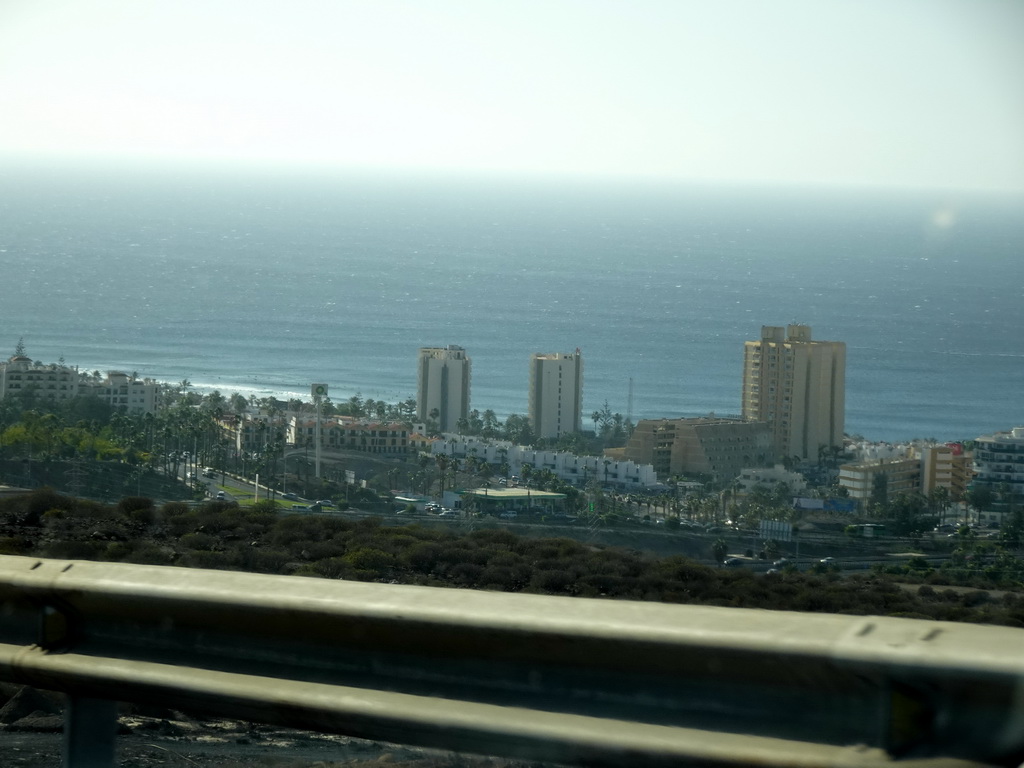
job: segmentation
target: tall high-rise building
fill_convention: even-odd
[[[557,438],[563,435],[581,431],[582,417],[583,360],[579,348],[573,353],[533,354],[530,361],[529,420],[536,438]]]
[[[468,417],[470,397],[471,361],[462,347],[454,345],[443,347],[423,348],[419,349],[418,368],[417,419],[423,422],[434,421],[441,432],[453,432],[457,430],[457,423],[459,419]]]
[[[1011,494],[1018,500],[1024,497],[1024,427],[1016,427],[1009,431],[998,432],[976,438],[973,460],[975,473],[972,488],[982,488],[998,493],[1004,502],[1010,497],[1006,494]],[[1008,512],[1011,506],[1007,504],[1005,508]]]
[[[840,447],[843,443],[845,411],[845,372],[846,346],[844,342],[814,341],[811,337],[811,327],[804,325],[791,325],[784,327],[763,326],[760,340],[745,342],[742,402],[743,419],[768,422],[772,429],[776,460],[789,458],[817,459],[821,448]]]

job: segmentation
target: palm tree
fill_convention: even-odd
[[[712,545],[712,553],[715,560],[720,565],[725,561],[728,551],[728,547],[726,543],[723,539],[719,538]]]
[[[435,454],[435,462],[439,471],[439,497],[443,497],[444,493],[446,477],[449,469],[452,465],[452,459],[448,456],[444,454]]]
[[[482,420],[481,435],[490,438],[495,436],[498,432],[499,426],[499,422],[494,411],[490,409],[486,409],[483,413]]]
[[[529,463],[525,462],[521,464],[520,472],[524,485],[529,485],[530,480],[533,474],[533,466]]]
[[[929,506],[932,512],[936,514],[939,518],[940,523],[945,522],[945,516],[950,500],[950,493],[948,488],[943,486],[937,486],[929,492],[928,497]]]

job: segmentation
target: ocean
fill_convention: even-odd
[[[530,353],[582,351],[584,359],[584,421],[607,401],[612,411],[641,418],[739,414],[743,341],[758,338],[761,325],[808,324],[815,338],[847,342],[847,432],[873,440],[966,439],[1024,424],[1024,207],[1021,198],[945,192],[814,189],[355,174],[74,168],[9,167],[0,174],[0,355],[23,339],[30,357],[92,369],[117,369],[224,393],[308,396],[310,382],[327,382],[335,402],[355,395],[394,402],[415,396],[418,347],[460,344],[473,360],[471,408],[525,414]]]

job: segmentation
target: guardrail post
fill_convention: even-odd
[[[117,703],[111,700],[71,695],[67,695],[65,708],[62,759],[62,768],[115,768],[115,745],[117,714]]]

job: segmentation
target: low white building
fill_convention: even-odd
[[[598,456],[579,456],[565,452],[536,450],[526,446],[517,446],[507,441],[493,440],[471,436],[446,434],[432,444],[432,452],[445,454],[464,459],[475,456],[490,464],[499,465],[507,462],[511,475],[523,476],[523,465],[529,464],[534,471],[549,470],[562,480],[581,487],[594,480],[601,484],[623,490],[636,490],[659,486],[653,465],[641,465],[625,460],[618,461]]]
[[[105,380],[97,383],[79,382],[79,394],[85,396],[94,396],[116,409],[123,409],[130,412],[155,413],[159,391],[159,383],[149,379],[141,380],[119,371],[109,371]]]
[[[807,489],[807,482],[803,475],[786,469],[783,465],[778,464],[769,468],[751,468],[743,469],[737,478],[737,482],[741,488],[741,493],[748,494],[759,486],[775,487],[784,482],[795,495]]]

